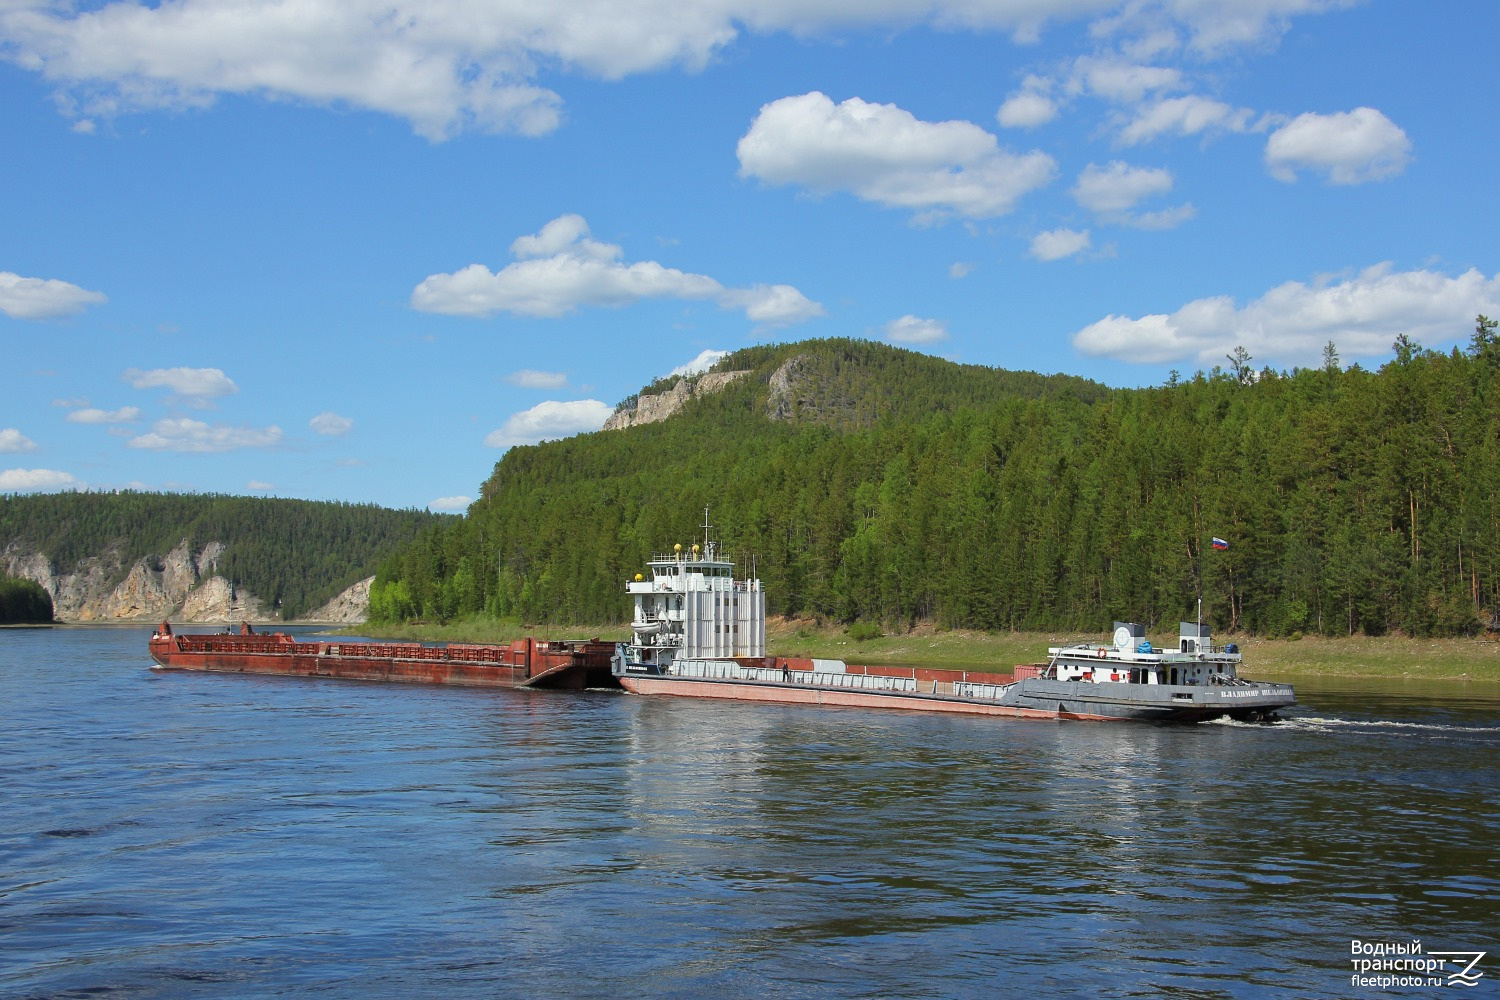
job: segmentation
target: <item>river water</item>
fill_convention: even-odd
[[[1056,723],[644,698],[616,693],[523,693],[150,671],[144,628],[0,629],[0,996],[209,996],[914,997],[1069,996],[1336,997],[1449,993],[1445,978],[1385,988],[1353,982],[1353,942],[1487,953],[1478,987],[1460,995],[1494,995],[1500,957],[1500,685],[1303,681],[1291,720],[1271,726]]]

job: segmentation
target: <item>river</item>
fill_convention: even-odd
[[[1445,991],[1452,960],[1428,985],[1364,986],[1351,978],[1373,949],[1489,952],[1472,970],[1489,996],[1500,972],[1500,685],[1302,680],[1290,720],[1274,725],[1166,726],[1043,722],[644,698],[622,694],[491,691],[151,671],[146,628],[0,629],[0,996],[656,997],[714,998],[1083,996],[1260,997],[1426,996]]]

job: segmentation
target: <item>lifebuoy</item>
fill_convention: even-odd
[[[1104,647],[1099,647],[1097,651],[1097,658],[1104,659],[1108,653]]]

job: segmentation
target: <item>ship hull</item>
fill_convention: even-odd
[[[627,674],[619,678],[622,687],[635,694],[808,705],[887,709],[1011,717],[1058,718],[1056,713],[1015,706],[935,695],[828,688],[810,684],[716,680]]]
[[[159,633],[151,638],[150,653],[158,669],[298,677],[317,677],[378,682],[499,688],[557,688],[616,687],[608,665],[612,644],[584,641],[552,642],[529,639],[503,646],[394,644],[327,642],[298,642],[285,635],[178,635]]]
[[[1291,688],[1284,685],[1258,685],[1243,696],[1223,700],[1214,696],[1218,693],[1158,685],[1148,686],[1110,685],[1023,679],[1005,686],[994,699],[903,691],[864,690],[825,686],[815,682],[713,679],[625,673],[618,678],[625,690],[636,694],[807,705],[885,709],[999,717],[1080,721],[1197,722],[1227,717],[1249,720],[1269,719],[1276,709],[1292,705]]]
[[[1016,683],[1004,696],[1008,703],[1042,711],[1051,708],[1060,714],[1072,713],[1082,717],[1106,717],[1151,722],[1195,722],[1227,717],[1245,721],[1258,721],[1271,718],[1277,710],[1295,704],[1292,686],[1258,682],[1243,682],[1234,686],[1208,686],[1078,682],[1030,678]]]

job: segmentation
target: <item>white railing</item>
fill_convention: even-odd
[[[973,699],[994,701],[1000,699],[1008,686],[990,683],[956,681],[953,685],[953,691],[956,696]]]

